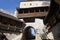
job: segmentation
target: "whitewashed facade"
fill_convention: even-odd
[[[36,34],[36,39],[34,40],[42,40],[43,34],[44,34],[46,33],[42,30],[48,31],[44,29],[46,28],[44,27],[46,27],[43,22],[43,19],[35,18],[35,22],[32,22],[26,23],[26,27],[29,26],[31,26],[35,28]],[[23,21],[25,20],[21,19],[19,19]],[[44,36],[46,36],[45,34]]]
[[[37,7],[41,7],[50,6],[50,1],[29,1],[25,2],[20,2],[20,8],[26,8]]]

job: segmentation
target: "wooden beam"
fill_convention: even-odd
[[[14,33],[16,32],[20,33],[19,32],[21,33],[21,29],[17,27],[13,26],[7,25],[0,23],[0,32],[2,29],[2,32],[8,32],[6,33],[10,32]]]
[[[26,13],[22,14],[18,13],[18,18],[24,18],[35,17],[42,17],[47,15],[49,13],[47,12],[34,12],[32,13]]]
[[[6,13],[0,12],[0,32],[6,32],[8,33],[9,31],[14,33],[14,32],[18,33],[19,32],[20,34],[21,31],[21,29],[22,31],[25,26],[25,23],[21,21],[17,18],[11,15]],[[1,31],[1,30],[2,30],[3,31]]]

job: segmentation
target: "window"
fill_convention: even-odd
[[[30,2],[30,7],[32,5]]]
[[[23,20],[26,22],[35,22],[35,18],[24,18]]]
[[[26,5],[25,3],[24,6]]]

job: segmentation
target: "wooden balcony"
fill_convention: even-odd
[[[34,12],[32,13],[18,13],[18,18],[25,18],[34,17],[34,18],[38,17],[42,17],[47,15],[49,13],[47,12]]]
[[[22,31],[25,26],[25,23],[21,21],[17,18],[16,18],[13,16],[6,13],[4,13],[0,11],[0,32],[6,33],[4,32],[10,33],[8,32],[13,33],[20,33],[21,31],[21,29]]]

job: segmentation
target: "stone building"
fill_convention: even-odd
[[[12,15],[11,16],[10,12],[8,12],[2,9],[0,9],[0,40],[20,40],[20,36],[22,36],[20,34],[25,26],[25,23],[20,20]],[[17,35],[18,34],[20,35]]]
[[[41,38],[42,34],[44,34],[43,30],[45,27],[44,23],[43,25],[43,21],[44,17],[48,14],[49,7],[50,5],[50,1],[32,1],[28,0],[27,2],[20,2],[20,6],[21,7],[17,8],[17,12],[18,12],[17,18],[25,22],[26,23],[26,27],[29,26],[31,26],[35,28],[36,32],[36,40],[43,40]]]

